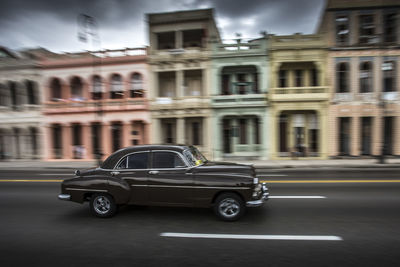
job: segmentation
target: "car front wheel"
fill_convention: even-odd
[[[95,194],[91,196],[90,205],[90,209],[92,213],[93,214],[98,217],[104,218],[111,217],[116,213],[117,209],[117,207],[112,196],[111,196],[107,194]]]
[[[237,194],[231,193],[224,193],[217,197],[217,198],[215,202],[214,209],[215,214],[221,219],[225,221],[235,221],[239,219],[244,213],[245,212],[245,208],[244,201]]]

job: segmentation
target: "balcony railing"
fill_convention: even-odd
[[[271,91],[271,100],[279,101],[294,100],[292,101],[311,100],[329,100],[329,91],[328,87],[318,86],[316,87],[294,87],[272,88]]]
[[[265,94],[248,94],[244,95],[217,95],[212,97],[212,102],[213,106],[225,106],[223,107],[230,106],[236,107],[241,106],[265,106],[266,104],[267,98]]]
[[[129,99],[112,99],[98,100],[76,101],[66,101],[50,102],[46,102],[44,106],[45,110],[44,111],[48,113],[56,112],[88,112],[109,111],[121,110],[140,109],[147,108],[147,99],[139,98],[131,98]]]

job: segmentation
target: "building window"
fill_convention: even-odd
[[[337,80],[336,85],[336,92],[339,93],[347,93],[349,92],[349,88],[348,84],[349,82],[348,78],[349,76],[348,69],[348,64],[344,62],[340,62],[342,63],[338,63],[336,69],[336,76]]]
[[[73,77],[71,81],[71,99],[77,101],[82,101],[83,99],[83,85],[82,80],[78,77]]]
[[[230,85],[229,80],[230,82],[230,76],[227,74],[223,74],[222,77],[222,95],[229,95],[231,94],[230,89]]]
[[[192,30],[186,30],[182,32],[183,42],[183,46],[184,48],[193,47],[203,47],[204,31],[203,29],[196,29]]]
[[[302,87],[303,85],[303,71],[301,70],[295,70],[295,86],[298,87]]]
[[[395,65],[395,61],[385,61],[382,66],[383,74],[383,91],[386,92],[391,92],[396,91],[396,74],[395,76],[396,70]]]
[[[285,70],[279,70],[279,87],[287,87],[287,71]]]
[[[100,76],[96,75],[97,76],[93,76],[92,81],[92,99],[97,100],[102,98],[102,94],[103,90],[102,80]]]
[[[17,110],[17,105],[19,105],[18,97],[17,86],[15,82],[10,82],[9,85],[11,100],[12,109],[15,110]]]
[[[192,125],[192,144],[195,145],[200,145],[200,126],[199,122],[193,122]]]
[[[239,123],[240,139],[240,144],[247,144],[247,120],[245,119],[239,119]]]
[[[361,62],[360,65],[360,93],[367,93],[372,92],[372,63],[367,61],[368,62]]]
[[[26,81],[26,86],[28,98],[28,104],[32,105],[36,105],[38,104],[36,92],[36,86],[34,82],[30,81]]]
[[[131,75],[130,84],[130,97],[133,98],[144,97],[143,81],[142,76],[138,73],[134,73]]]
[[[237,74],[237,81],[236,85],[237,93],[242,95],[246,94],[246,90],[247,84],[246,79],[246,75],[242,73],[238,73],[240,74]]]
[[[318,83],[318,73],[317,69],[313,68],[311,71],[311,80],[310,82],[311,86],[316,86],[320,85]]]
[[[396,42],[397,38],[396,33],[397,33],[396,20],[396,15],[395,13],[391,13],[389,14],[385,14],[384,17],[384,26],[383,24],[384,30],[384,42],[388,42],[393,43],[391,42]]]
[[[359,26],[360,24],[359,33],[359,43],[362,44],[372,44],[377,42],[377,40],[375,34],[375,30],[374,19],[373,15],[360,15],[359,20]]]
[[[161,33],[157,33],[157,41],[158,41],[157,45],[157,49],[161,50],[166,49],[172,49],[176,48],[175,45],[175,32],[165,32]]]
[[[254,119],[254,143],[256,144],[260,144],[260,124],[259,119],[260,118],[256,117]]]
[[[60,101],[62,98],[61,83],[59,79],[54,78],[51,82],[50,87],[51,91],[51,95],[50,100],[53,101]]]
[[[123,84],[121,75],[117,74],[113,74],[111,78],[111,99],[119,99],[123,98],[124,94],[123,89]]]
[[[349,41],[349,20],[348,16],[344,15],[341,15],[336,17],[336,44],[339,45],[347,45]]]

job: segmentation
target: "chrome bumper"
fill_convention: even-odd
[[[264,182],[262,185],[262,196],[261,198],[257,200],[251,201],[246,202],[246,206],[249,207],[257,207],[263,205],[265,201],[267,201],[269,197],[269,193],[268,189],[265,184]]]
[[[72,195],[66,194],[59,194],[58,197],[59,200],[70,200],[71,196]]]

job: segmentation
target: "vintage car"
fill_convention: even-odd
[[[208,161],[194,146],[176,145],[144,145],[125,148],[115,152],[107,158],[99,168],[82,171],[76,170],[74,178],[64,180],[61,185],[61,194],[57,197],[61,200],[68,200],[81,203],[89,200],[91,213],[99,217],[112,217],[116,212],[118,206],[126,204],[160,206],[205,207],[212,207],[217,216],[226,221],[233,221],[238,219],[244,214],[246,207],[254,207],[261,206],[268,198],[268,188],[257,179],[254,166],[231,163]]]

